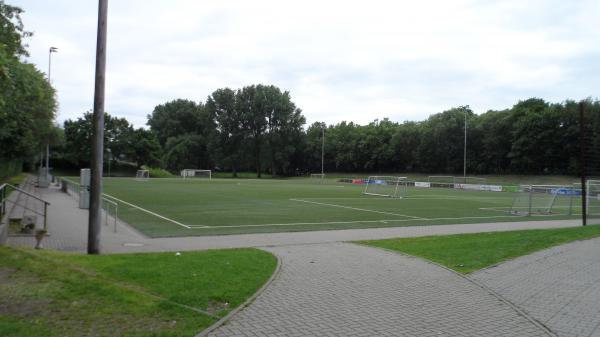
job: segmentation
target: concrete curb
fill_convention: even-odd
[[[545,332],[548,336],[555,337],[560,337],[541,322],[531,316],[526,312],[513,303],[494,291],[490,288],[474,280],[469,277],[443,265],[427,259],[402,252],[380,247],[372,246],[356,242],[346,242],[353,244],[376,249],[380,249],[388,252],[394,254],[402,255],[411,258],[417,259],[446,270],[464,279],[482,289],[510,307],[520,315]]]
[[[282,266],[282,262],[281,258],[272,252],[268,252],[277,258],[277,264],[275,270],[271,276],[264,285],[260,288],[250,297],[243,303],[231,311],[226,315],[210,326],[199,333],[194,337],[204,337],[223,325],[227,323],[232,317],[245,308],[251,304],[258,296],[262,294],[271,283],[279,276]]]

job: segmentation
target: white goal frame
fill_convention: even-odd
[[[587,217],[595,218],[600,217],[600,180],[591,179],[586,181],[586,211]]]
[[[190,178],[208,178],[210,181],[212,178],[212,172],[211,170],[193,169],[184,169],[180,171],[180,174],[183,179]],[[207,175],[197,174],[199,173],[207,173]]]
[[[509,213],[512,215],[521,215],[530,216],[534,214],[545,214],[545,215],[565,213],[572,216],[573,210],[574,197],[579,189],[572,185],[520,185],[518,191],[515,196]],[[564,204],[556,205],[559,198]]]
[[[313,179],[324,180],[326,175],[323,173],[312,173],[314,174],[310,174],[310,178]]]
[[[365,188],[362,193],[366,195],[380,196],[394,198],[402,198],[406,191],[407,181],[406,182],[407,177],[389,176],[369,176],[366,180],[365,184]],[[389,193],[385,193],[385,191],[380,191],[380,186],[390,186],[392,191]],[[374,191],[369,189],[370,186],[375,187]]]
[[[148,181],[150,177],[149,175],[149,171],[147,170],[137,170],[135,180],[138,181]]]

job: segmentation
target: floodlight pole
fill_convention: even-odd
[[[51,59],[52,53],[54,53],[58,52],[58,48],[50,46],[49,51],[48,72],[48,84],[51,84]],[[46,145],[46,155],[45,166],[46,168],[45,173],[45,177],[46,181],[50,180],[49,179],[49,140],[47,140]]]
[[[324,145],[325,139],[324,134],[325,128],[325,124],[322,124],[322,147],[321,164],[321,173],[323,178],[324,172]]]
[[[582,214],[582,225],[585,226],[587,225],[587,210],[586,171],[586,163],[585,159],[586,155],[585,150],[585,130],[584,107],[584,103],[580,101],[579,105],[580,123],[580,158],[581,186]]]
[[[106,57],[107,14],[108,0],[99,0],[97,37],[94,102],[93,117],[91,171],[89,219],[88,228],[88,245],[87,250],[88,254],[100,254],[100,249],[101,209],[102,181],[103,159],[104,115],[105,87]]]
[[[466,177],[466,166],[467,152],[466,154],[467,146],[467,108],[463,108],[464,110],[464,150],[463,169],[463,177]]]

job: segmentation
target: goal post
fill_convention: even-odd
[[[212,171],[210,170],[190,169],[184,169],[180,171],[180,173],[181,177],[185,179],[188,178],[202,178],[211,180],[212,178]]]
[[[401,198],[405,195],[406,191],[407,184],[406,177],[386,176],[369,176],[365,181],[365,188],[363,194],[367,195],[380,196],[395,198]]]
[[[313,181],[321,183],[323,182],[325,178],[325,174],[318,173],[320,174],[310,174],[310,179]]]
[[[514,197],[510,210],[510,214],[515,215],[523,215],[528,216],[536,214],[560,214],[573,215],[574,198],[581,195],[581,189],[571,185],[520,185]]]
[[[586,197],[587,201],[586,206],[587,208],[586,213],[589,218],[600,218],[600,180],[586,180]]]
[[[135,180],[138,181],[145,181],[149,180],[150,176],[149,175],[149,171],[147,170],[137,170]]]

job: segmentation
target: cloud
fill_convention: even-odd
[[[588,97],[599,84],[595,62],[600,51],[597,45],[600,29],[594,24],[600,5],[597,1],[466,1],[320,1],[284,2],[271,0],[206,2],[190,1],[130,0],[109,3],[108,71],[106,108],[110,113],[127,118],[137,126],[143,126],[147,116],[157,104],[179,97],[201,101],[219,87],[237,88],[254,83],[271,83],[291,92],[294,101],[303,111],[309,123],[319,120],[333,123],[348,119],[363,124],[385,116],[397,121],[424,119],[429,115],[455,106],[469,104],[478,113],[491,109],[504,109],[519,100],[534,96],[556,101]],[[12,0],[12,4],[24,7],[26,27],[37,34],[30,40],[31,60],[43,70],[47,68],[47,49],[51,44],[60,48],[59,53],[53,55],[53,82],[59,91],[60,119],[75,118],[92,107],[97,1],[57,1]]]

